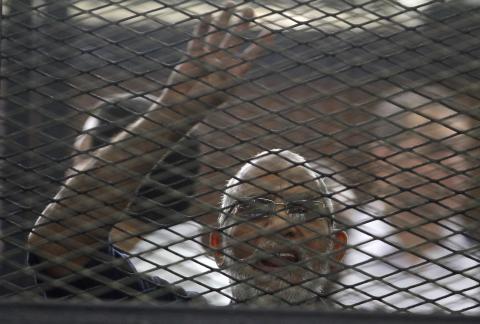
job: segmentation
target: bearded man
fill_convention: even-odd
[[[147,173],[164,168],[164,162],[170,160],[172,147],[181,142],[208,113],[228,99],[228,93],[249,70],[254,60],[263,54],[273,39],[268,32],[261,32],[256,41],[247,46],[239,34],[250,29],[254,11],[247,8],[240,13],[238,23],[233,23],[234,5],[230,4],[214,21],[208,16],[202,18],[187,48],[187,60],[176,66],[163,93],[142,117],[132,123],[109,141],[76,164],[65,183],[38,219],[28,239],[30,252],[29,263],[36,274],[38,284],[47,298],[67,298],[77,296],[119,300],[137,298],[164,302],[197,300],[198,296],[178,288],[159,278],[137,273],[129,260],[130,255],[113,244],[111,234],[114,229],[122,228],[119,224],[131,222],[132,214],[126,211],[136,193],[143,188],[150,188]],[[347,242],[345,232],[334,231],[332,211],[326,187],[304,159],[290,151],[275,151],[262,153],[242,168],[226,187],[219,222],[219,230],[210,236],[217,263],[232,280],[234,301],[240,303],[275,304],[281,303],[296,304],[316,301],[321,294],[331,261],[341,259],[342,253],[337,251]],[[143,234],[157,230],[159,224],[151,219],[156,215],[139,215],[143,221],[139,231]],[[146,198],[134,212],[140,212],[153,201]]]
[[[324,304],[324,291],[331,268],[343,258],[343,249],[347,241],[346,233],[335,228],[333,208],[326,185],[303,157],[290,151],[277,150],[262,152],[241,168],[235,176],[227,184],[222,201],[222,212],[219,218],[219,231],[211,234],[211,246],[217,250],[215,254],[217,264],[230,276],[232,283],[232,294],[235,302],[257,305],[277,305]]]

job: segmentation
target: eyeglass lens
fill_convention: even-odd
[[[269,217],[277,214],[281,212],[285,212],[292,218],[291,221],[306,221],[321,217],[328,217],[331,213],[325,202],[321,201],[315,201],[305,200],[293,201],[282,203],[277,203],[268,199],[258,198],[244,201],[239,203],[236,210],[236,216],[241,218],[250,220],[260,218]]]

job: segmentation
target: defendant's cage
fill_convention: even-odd
[[[164,305],[155,289],[131,290],[132,284],[140,277],[158,276],[156,284],[177,296],[191,290],[198,294],[201,305],[245,304],[259,296],[241,299],[232,292],[238,284],[247,283],[280,303],[300,305],[315,310],[368,310],[419,314],[432,313],[475,315],[480,314],[479,229],[480,85],[480,3],[474,0],[387,0],[321,0],[235,1],[155,0],[3,0],[1,28],[1,95],[2,169],[0,293],[5,301],[30,302],[31,310],[47,302],[45,294],[61,299],[103,302],[110,289],[120,292],[123,300]],[[288,172],[300,167],[321,175],[329,192],[315,188],[325,209],[313,209],[318,213],[334,214],[335,227],[325,233],[291,222],[292,215],[308,216],[312,204],[291,207],[284,195],[291,188],[311,188],[312,182],[292,178]],[[221,244],[233,238],[232,246],[246,240],[233,234],[236,225],[228,222],[230,214],[247,215],[247,226],[259,209],[266,223],[249,228],[258,234],[245,244],[256,251],[275,245],[257,260],[238,258],[234,247],[228,252],[217,247],[211,233],[222,229]],[[266,151],[287,161],[287,167],[259,167],[265,175],[273,175],[291,184],[281,189],[259,185],[259,176],[242,178],[236,172],[256,154]],[[277,205],[249,197],[248,203],[239,199],[221,207],[219,203],[232,177],[262,192],[254,198],[271,198]],[[287,285],[271,288],[255,287],[255,280],[228,272],[241,262],[256,269],[258,278],[267,273]],[[109,269],[120,262],[101,253],[109,243],[97,238],[108,234],[110,242],[136,270],[134,274],[110,275]],[[144,150],[146,162],[152,151],[166,151],[150,176],[132,166],[147,141],[157,146]],[[295,284],[283,277],[283,267],[308,273],[298,284],[307,292],[303,301],[281,294]],[[106,201],[104,190],[116,191],[133,177],[141,181],[128,200],[120,193],[121,201]],[[331,263],[320,272],[312,242],[311,232],[330,242],[321,249]],[[309,238],[285,251],[278,248],[292,241],[284,231],[293,228]],[[53,242],[71,250],[56,257],[45,257],[41,250]],[[287,224],[280,235],[264,232],[272,218],[278,216]],[[96,208],[86,211],[72,203],[71,194],[94,200]],[[151,106],[174,112],[161,122],[150,119]],[[143,117],[156,125],[146,134],[130,125]],[[128,157],[118,160],[100,154],[116,144]],[[170,105],[161,99],[165,87],[183,99]],[[117,137],[126,129],[125,138],[143,138],[140,146],[130,147]],[[95,180],[94,188],[75,188],[76,179],[83,177]],[[176,107],[195,106],[187,128],[182,121],[186,117]],[[46,275],[53,265],[68,268],[67,275]],[[40,215],[38,241],[26,239]],[[91,268],[74,263],[87,255],[96,261]],[[226,26],[220,23],[227,6],[233,15]],[[118,172],[108,177],[96,171],[114,166]],[[199,117],[198,108],[219,106],[213,112]],[[44,208],[48,205],[64,211],[60,219]],[[67,227],[57,232],[41,232],[52,224]],[[107,218],[97,217],[103,207],[116,212]],[[78,283],[78,278],[96,281],[95,287]],[[271,243],[251,243],[272,234]],[[344,230],[349,235],[345,246],[341,236],[334,236]],[[226,223],[217,224],[218,213],[225,213]],[[305,161],[284,154],[291,151],[303,156]],[[69,223],[73,217],[84,217],[79,224]],[[245,8],[253,8],[256,16],[251,18]],[[228,81],[215,84],[212,75]],[[62,187],[71,195],[56,195]],[[227,258],[230,267],[217,267]],[[85,239],[88,247],[74,245]],[[203,89],[195,93],[189,85]]]

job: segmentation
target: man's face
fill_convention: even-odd
[[[226,272],[235,279],[236,283],[232,289],[234,298],[239,302],[269,305],[286,303],[291,304],[299,304],[313,301],[321,294],[326,282],[324,275],[329,272],[329,259],[333,244],[331,233],[331,220],[328,216],[329,210],[311,174],[303,167],[295,167],[277,174],[253,175],[252,180],[240,185],[236,193],[239,202],[232,208],[226,222],[227,228],[224,232],[224,267]]]

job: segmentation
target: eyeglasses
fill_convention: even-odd
[[[321,218],[330,219],[328,220],[333,221],[332,205],[328,197],[318,201],[314,200],[298,200],[282,202],[276,202],[272,200],[264,198],[250,198],[248,199],[241,199],[229,209],[228,213],[243,220],[253,220],[271,217],[279,212],[285,212],[289,217],[289,221],[293,223],[302,223]]]

